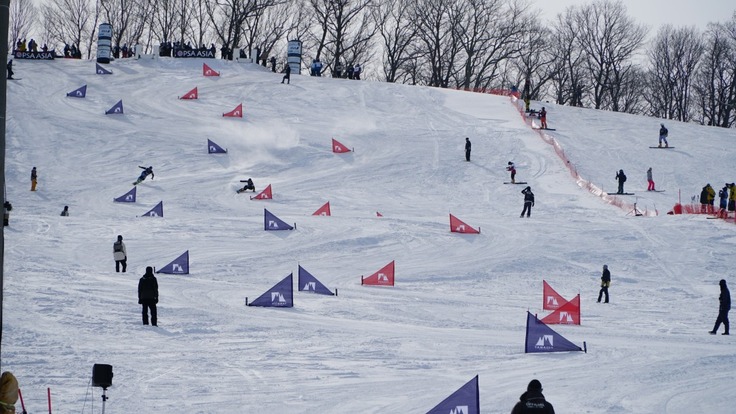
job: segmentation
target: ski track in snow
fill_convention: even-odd
[[[482,413],[508,413],[531,378],[539,378],[558,413],[731,413],[736,356],[730,337],[707,335],[717,314],[719,278],[736,285],[729,263],[736,244],[735,225],[698,216],[666,216],[681,189],[685,202],[709,181],[716,190],[734,180],[732,144],[736,131],[669,122],[671,151],[652,150],[660,120],[543,103],[548,109],[551,132],[582,177],[604,190],[615,189],[614,171],[624,168],[640,209],[659,209],[658,217],[633,217],[579,187],[555,153],[521,118],[509,98],[423,87],[295,76],[291,85],[279,85],[281,76],[256,65],[207,60],[220,78],[201,77],[202,59],[120,60],[110,65],[114,75],[95,75],[93,61],[59,60],[52,62],[14,61],[24,80],[8,85],[6,177],[8,198],[15,206],[5,233],[5,291],[2,366],[17,375],[29,413],[45,409],[45,389],[50,386],[55,410],[67,412],[100,407],[99,388],[88,388],[93,363],[112,364],[115,373],[107,404],[110,412],[177,413],[345,413],[426,412],[478,373]],[[587,343],[588,353],[523,354],[525,310],[542,316],[542,278],[567,299],[581,293],[582,326],[552,326],[575,344]],[[191,275],[160,275],[159,328],[142,326],[134,289],[146,266],[161,267],[189,249]],[[334,298],[294,291],[294,309],[272,309],[246,305],[300,265],[340,295]],[[523,185],[506,185],[508,160],[518,165],[517,179],[529,182],[537,197],[531,218],[520,219]],[[371,274],[395,259],[396,287],[360,287],[360,276]],[[110,246],[117,234],[124,235],[129,254],[128,273],[115,273]],[[137,204],[111,202],[132,188],[140,166],[154,165],[155,177],[137,185]],[[259,191],[272,184],[274,200],[252,200],[234,191],[250,176]],[[603,263],[612,268],[611,304],[595,304]],[[285,232],[263,232],[264,207],[298,229]],[[448,213],[481,230],[479,236],[449,233]],[[163,199],[165,218],[138,217]],[[345,155],[330,152],[331,137],[356,150]],[[30,167],[39,168],[39,192],[28,192]],[[662,193],[644,193],[649,166]],[[207,138],[228,149],[228,154],[207,155]],[[88,84],[86,99],[66,98],[65,93]],[[310,216],[329,200],[333,217]],[[103,115],[122,98],[125,115]],[[471,163],[464,162],[464,137],[473,142]],[[221,117],[242,102],[244,118]],[[197,86],[199,100],[175,99]],[[70,205],[71,217],[59,218],[62,206]]]

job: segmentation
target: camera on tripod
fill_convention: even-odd
[[[107,364],[94,364],[92,374],[92,386],[99,387],[103,388],[102,401],[102,413],[104,414],[105,410],[105,403],[108,398],[105,393],[107,388],[112,385],[112,381],[113,375],[112,366]]]

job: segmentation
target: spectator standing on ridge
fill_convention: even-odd
[[[718,196],[719,194],[719,211],[722,213],[726,213],[728,208],[728,189],[729,185],[730,184],[726,183],[723,188],[719,191]]]
[[[153,267],[148,266],[144,275],[140,278],[138,286],[138,303],[142,305],[142,319],[143,325],[149,325],[149,319],[148,310],[150,309],[151,318],[150,320],[152,326],[157,326],[157,305],[159,297],[158,284],[153,272]]]
[[[31,191],[36,191],[37,181],[37,170],[35,166],[32,168],[31,175]]]
[[[729,326],[728,313],[731,307],[731,303],[730,292],[727,286],[725,279],[721,279],[719,283],[720,287],[719,306],[719,313],[716,321],[713,330],[708,333],[715,335],[719,328],[721,323],[725,324],[724,325],[724,333],[721,335],[729,335]]]
[[[12,210],[12,205],[7,199],[4,203],[4,226],[9,226],[9,215]]]
[[[281,82],[283,84],[285,80],[288,83],[286,84],[290,84],[290,80],[291,68],[290,64],[287,62],[285,66],[284,71],[285,74]]]
[[[516,171],[514,163],[511,161],[508,162],[507,171],[510,171],[511,177],[511,183],[515,183],[515,179]]]
[[[728,207],[728,211],[735,211],[736,209],[736,183],[732,183],[728,186],[730,190],[729,195]]]
[[[359,80],[361,79],[360,77],[362,70],[360,64],[356,64],[353,69],[353,77],[355,80]]]
[[[534,379],[528,384],[527,391],[520,396],[520,401],[513,407],[511,414],[556,414],[551,403],[547,402],[542,393],[542,384],[536,379]]]
[[[125,273],[127,266],[127,250],[125,245],[123,241],[123,236],[118,234],[117,240],[113,245],[113,253],[115,262],[116,272],[120,272],[120,267],[122,267],[122,272]]]
[[[338,60],[335,64],[333,75],[334,78],[340,78],[342,77],[343,67],[342,63]]]
[[[10,59],[7,64],[7,68],[6,66],[7,72],[7,79],[11,80],[13,79],[13,75],[14,73],[12,69],[13,61],[13,59]]]
[[[544,129],[548,129],[546,115],[547,117],[547,112],[544,106],[541,110],[540,113],[540,118],[541,128]]]
[[[604,264],[601,279],[601,289],[600,289],[597,302],[600,303],[603,295],[605,295],[605,299],[604,303],[609,303],[609,297],[608,288],[610,287],[611,277],[610,272],[607,265]]]
[[[529,216],[530,218],[531,210],[535,203],[534,195],[529,185],[520,193],[524,194],[524,206],[522,211],[520,217],[524,217],[525,212],[528,219]]]
[[[272,72],[275,73],[277,72],[276,67],[276,59],[273,55],[270,59],[271,67]]]
[[[626,175],[625,175],[623,170],[621,169],[616,174],[616,175],[615,179],[618,180],[618,189],[617,194],[624,194],[624,184],[626,181]]]
[[[67,217],[69,216],[69,212],[68,208],[69,208],[68,206],[64,206],[64,207],[60,215],[60,216]]]
[[[661,127],[659,133],[659,142],[658,147],[662,147],[662,143],[664,142],[664,147],[667,148],[668,146],[667,135],[668,137],[668,131],[662,122]]]
[[[465,155],[466,161],[470,162],[471,148],[471,142],[469,139],[469,137],[466,137],[465,148]]]
[[[354,75],[354,66],[352,65],[347,65],[346,73],[346,77],[349,79],[353,79]]]
[[[714,201],[716,193],[709,183],[701,190],[700,198],[701,208],[701,213],[709,213],[713,212],[714,206]]]
[[[647,171],[647,175],[648,187],[647,191],[655,191],[655,184],[653,180],[652,168],[650,166]]]

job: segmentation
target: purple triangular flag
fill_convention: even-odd
[[[428,412],[426,414],[446,414],[450,413],[457,414],[479,414],[479,397],[478,376],[476,376]]]
[[[155,207],[144,214],[141,216],[156,217],[163,217],[163,203],[161,200]]]
[[[289,274],[289,275],[248,305],[249,306],[274,307],[293,307],[293,274]]]
[[[86,96],[87,85],[86,84],[68,93],[65,96],[70,97],[85,98]]]
[[[208,152],[209,154],[218,153],[227,153],[227,150],[222,148],[220,146],[209,139],[208,140]]]
[[[266,209],[264,209],[264,230],[268,231],[283,230],[292,230],[295,228],[282,220],[277,217]]]
[[[113,74],[113,72],[104,68],[98,63],[96,63],[96,73],[102,75],[108,75]]]
[[[298,267],[298,291],[306,291],[326,295],[335,295],[329,289],[306,270],[300,265]]]
[[[156,273],[173,274],[189,274],[189,251],[187,250],[181,255],[173,261],[157,271]]]
[[[126,202],[135,203],[136,201],[136,187],[133,187],[132,189],[125,194],[119,197],[114,199],[115,202]]]
[[[124,101],[120,100],[115,105],[105,112],[106,116],[108,114],[122,114],[124,113],[123,108],[123,102]]]
[[[527,312],[526,344],[525,349],[525,353],[552,352],[579,351],[583,351],[583,349],[568,340],[553,330],[529,312]]]

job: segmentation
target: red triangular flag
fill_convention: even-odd
[[[380,212],[376,212],[376,216],[379,217],[383,217],[383,216]]]
[[[253,199],[272,199],[272,191],[271,184],[269,184],[265,189],[258,194],[249,198],[252,200]]]
[[[351,152],[351,149],[348,148],[344,145],[333,138],[332,141],[332,149],[334,153],[344,153]]]
[[[450,228],[451,232],[465,233],[470,234],[477,234],[481,232],[473,228],[457,218],[450,213]]]
[[[543,309],[548,310],[553,310],[557,309],[568,301],[557,293],[547,282],[543,280]]]
[[[364,285],[393,286],[394,286],[394,281],[395,265],[394,260],[375,273],[367,277],[361,277],[361,284]]]
[[[580,295],[578,294],[573,300],[565,303],[552,313],[540,321],[546,324],[571,324],[580,325]]]
[[[236,108],[229,112],[223,114],[223,117],[238,117],[242,118],[243,116],[242,103],[241,102]]]
[[[321,207],[313,213],[313,215],[326,216],[331,216],[330,206],[329,201],[326,203]]]
[[[216,71],[211,68],[205,63],[203,63],[203,76],[220,76],[220,74]]]
[[[188,92],[184,95],[178,98],[181,99],[198,99],[198,90],[196,86],[195,88]]]

